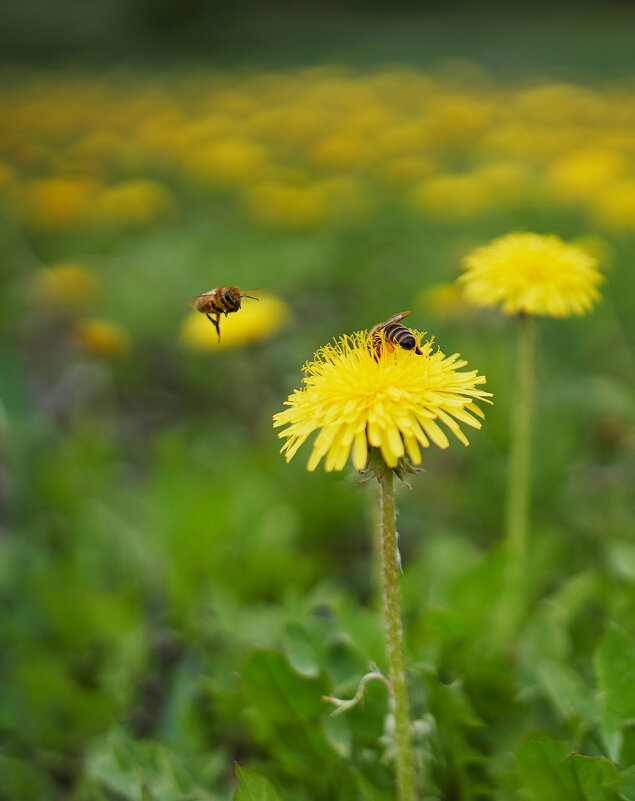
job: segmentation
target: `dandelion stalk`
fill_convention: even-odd
[[[395,721],[395,737],[398,795],[399,801],[415,801],[415,788],[409,713],[404,664],[404,650],[399,581],[399,566],[394,495],[394,475],[392,470],[386,468],[381,479],[382,537],[383,594],[386,636],[386,646],[389,669],[389,677],[393,692],[393,709]]]
[[[502,597],[500,631],[502,637],[507,638],[515,629],[523,612],[525,602],[527,547],[529,519],[531,457],[537,343],[537,321],[535,316],[523,314],[520,318],[521,328],[518,342],[514,399],[511,426],[511,444],[507,478],[507,488],[505,518],[505,535],[507,546],[507,559],[504,591]]]
[[[491,394],[480,388],[486,381],[476,370],[462,371],[466,364],[457,354],[447,357],[431,340],[423,341],[420,333],[413,331],[419,350],[414,353],[402,348],[376,350],[369,347],[369,332],[364,331],[343,337],[321,348],[304,367],[303,389],[292,392],[285,404],[287,408],[274,416],[274,427],[285,427],[278,435],[286,441],[281,450],[289,462],[311,434],[316,433],[306,469],[313,471],[323,458],[326,471],[343,470],[350,458],[357,470],[375,474],[381,482],[381,580],[386,631],[386,641],[395,728],[398,801],[415,801],[414,768],[404,665],[404,652],[399,583],[400,564],[398,555],[393,481],[395,473],[416,472],[414,466],[422,463],[421,449],[433,444],[444,449],[451,444],[442,426],[464,445],[470,444],[459,423],[479,430],[483,413],[475,401],[489,402]],[[342,707],[340,700],[329,698],[332,703]]]

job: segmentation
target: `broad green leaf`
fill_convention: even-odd
[[[189,771],[183,764],[181,758],[164,746],[152,740],[141,741],[132,739],[124,732],[114,730],[111,734],[94,743],[86,763],[86,775],[105,791],[128,801],[178,801],[203,795],[201,784],[194,780]]]
[[[620,798],[617,790],[623,784],[624,780],[619,771],[617,765],[604,757],[572,754],[561,763],[565,770],[570,764],[584,798],[590,801],[610,801]]]
[[[321,654],[305,628],[296,623],[291,623],[287,625],[285,640],[286,652],[289,660],[294,669],[305,676],[317,676],[320,672],[320,660]]]
[[[625,782],[620,789],[621,795],[628,801],[635,801],[635,765],[633,765],[621,773]]]
[[[518,769],[523,788],[529,791],[533,801],[617,801],[621,798],[618,788],[624,781],[616,765],[603,757],[594,757],[575,754],[564,755],[566,746],[545,736],[537,736],[527,739],[517,752]]]
[[[236,765],[235,772],[239,781],[239,785],[233,798],[233,801],[282,801],[282,798],[273,782],[263,774],[253,770]]]
[[[272,721],[284,722],[318,715],[325,712],[327,708],[322,698],[328,689],[324,677],[307,677],[293,669],[283,654],[279,652],[262,650],[255,653],[248,661],[242,673],[243,684],[247,701],[255,706]]]
[[[590,689],[586,687],[580,676],[567,664],[550,660],[546,660],[536,668],[536,676],[554,705],[566,721],[576,716],[584,720],[595,718],[596,706],[595,700]]]
[[[610,757],[619,762],[623,741],[623,728],[635,719],[635,643],[628,633],[616,624],[612,622],[595,654],[595,663],[598,685],[601,692],[602,714],[602,732]]]

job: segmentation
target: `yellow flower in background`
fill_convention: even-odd
[[[469,301],[480,306],[499,306],[505,314],[523,313],[561,317],[587,312],[599,296],[598,287],[604,278],[597,268],[597,260],[588,252],[579,247],[564,242],[556,236],[531,233],[512,233],[475,250],[466,256],[463,263],[464,273],[458,278]]]
[[[577,201],[593,196],[601,187],[621,176],[628,170],[628,163],[622,155],[610,150],[595,148],[586,148],[566,154],[552,164],[548,174],[548,181],[551,189],[562,199],[566,201]]]
[[[457,219],[461,220],[475,217],[490,209],[494,203],[495,195],[488,182],[477,176],[469,175],[447,174],[434,176],[415,187],[412,196],[412,202],[416,208],[430,216],[443,219],[453,220]]]
[[[128,332],[122,326],[107,320],[92,318],[87,318],[77,322],[73,331],[73,340],[76,346],[92,355],[106,357],[124,355],[130,350],[131,342]]]
[[[327,170],[349,170],[364,169],[373,161],[375,154],[374,148],[368,138],[354,132],[342,131],[330,135],[316,144],[310,155],[310,160],[316,167]]]
[[[421,344],[422,355],[399,348],[390,353],[384,348],[377,359],[368,346],[368,333],[364,331],[343,337],[321,348],[304,367],[303,389],[295,391],[284,404],[290,407],[274,416],[274,427],[287,426],[278,436],[287,439],[281,451],[288,462],[312,433],[318,431],[307,467],[312,472],[324,456],[326,471],[343,470],[351,452],[354,467],[361,471],[367,462],[369,446],[379,448],[386,465],[394,468],[406,452],[414,465],[421,462],[420,446],[428,447],[431,442],[442,448],[448,447],[449,441],[439,422],[443,423],[464,445],[470,444],[456,421],[480,429],[479,417],[484,415],[474,401],[487,399],[491,394],[477,388],[487,380],[475,371],[460,372],[467,362],[459,361],[458,353],[447,358],[440,350],[434,350],[432,339]],[[420,343],[422,334],[413,332]]]
[[[18,194],[19,202],[24,214],[29,221],[39,226],[56,229],[66,229],[85,221],[89,213],[92,201],[100,188],[95,181],[79,178],[52,178],[31,181],[20,187]]]
[[[99,283],[96,277],[80,263],[64,262],[53,265],[37,272],[34,276],[31,288],[33,301],[44,309],[51,307],[58,308],[75,308],[84,307],[95,299],[99,288]]]
[[[244,204],[250,218],[259,224],[267,227],[285,230],[299,230],[313,227],[325,220],[328,211],[327,194],[318,186],[298,186],[272,181],[260,183],[246,190],[243,196]]]
[[[413,155],[411,156],[399,156],[386,160],[382,160],[377,170],[379,177],[389,184],[397,186],[407,186],[426,177],[434,172],[436,166],[432,159],[420,156]]]
[[[370,209],[399,201],[388,187],[408,196],[411,206],[428,216],[452,222],[475,219],[498,208],[532,200],[536,188],[547,194],[554,206],[581,204],[595,222],[608,229],[623,230],[632,225],[632,189],[635,118],[628,87],[615,81],[593,88],[544,81],[534,84],[497,82],[474,64],[426,72],[413,68],[385,68],[371,73],[331,66],[275,72],[189,70],[174,74],[161,86],[136,73],[112,73],[100,79],[66,73],[44,80],[25,73],[0,88],[3,123],[0,132],[0,195],[6,194],[25,221],[43,228],[63,231],[97,219],[135,225],[160,219],[176,205],[172,194],[160,200],[137,182],[166,174],[177,195],[195,182],[224,200],[228,194],[256,195],[241,206],[250,221],[282,230],[302,229],[326,221],[357,221]],[[263,184],[292,188],[271,193],[271,208],[257,207]],[[317,182],[324,178],[340,183],[343,191],[316,191]],[[358,181],[364,203],[360,203],[342,182]]]
[[[257,340],[266,339],[278,330],[289,317],[289,309],[285,303],[274,297],[264,295],[257,301],[244,301],[239,311],[221,317],[220,325],[221,337],[220,343],[215,329],[206,316],[198,312],[194,312],[185,319],[181,327],[179,338],[182,345],[188,349],[214,352],[241,346]]]
[[[10,165],[3,161],[0,161],[0,192],[4,192],[7,188],[11,186],[14,180],[15,176],[15,172]]]
[[[481,179],[494,193],[500,206],[500,201],[517,201],[526,197],[531,189],[533,176],[531,167],[523,162],[515,161],[495,161],[482,165],[472,175]]]
[[[184,169],[187,175],[198,181],[221,187],[226,186],[239,186],[250,183],[261,174],[267,165],[266,153],[262,146],[251,141],[238,139],[225,139],[209,143],[188,154],[184,162]]]
[[[110,223],[128,225],[145,225],[170,216],[174,212],[175,206],[172,196],[166,188],[156,182],[145,180],[131,180],[103,189],[95,199],[91,212],[91,218],[101,223]]]
[[[635,230],[635,179],[620,181],[606,185],[591,202],[591,210],[598,223],[607,228],[616,230],[631,231]]]

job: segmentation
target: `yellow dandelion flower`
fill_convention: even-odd
[[[281,451],[288,462],[312,433],[318,431],[307,467],[312,472],[324,456],[326,471],[343,469],[352,451],[353,466],[360,471],[367,462],[369,446],[380,449],[385,464],[394,468],[406,453],[413,464],[421,463],[420,446],[428,447],[431,442],[441,448],[449,447],[448,437],[438,423],[442,423],[465,445],[469,444],[457,422],[479,429],[483,414],[474,401],[487,399],[491,394],[477,388],[487,380],[475,371],[459,372],[466,364],[457,354],[447,357],[434,347],[432,338],[421,345],[422,355],[399,348],[390,353],[384,348],[378,360],[368,348],[368,333],[363,331],[339,339],[318,350],[313,360],[304,364],[304,387],[294,392],[285,403],[289,408],[274,416],[274,427],[287,426],[278,436],[287,439]],[[422,334],[413,332],[420,343]]]
[[[93,355],[106,357],[123,355],[130,350],[131,344],[129,334],[122,326],[107,320],[92,318],[88,318],[78,321],[73,333],[73,338],[77,347]]]
[[[28,220],[38,226],[55,229],[66,229],[84,221],[91,206],[92,201],[99,188],[95,182],[81,178],[76,179],[66,178],[34,179],[23,185],[18,192],[18,202]]]
[[[610,229],[630,231],[635,227],[635,179],[625,179],[609,184],[600,191],[591,203],[591,210],[598,223]]]
[[[251,182],[261,174],[267,165],[267,154],[263,147],[251,141],[238,139],[226,139],[205,144],[186,156],[184,163],[184,169],[187,175],[202,183],[220,187],[228,187],[245,185]]]
[[[500,304],[502,311],[507,314],[523,313],[561,317],[587,312],[600,295],[597,288],[604,278],[597,269],[597,260],[586,250],[564,242],[556,236],[531,233],[512,233],[474,250],[463,261],[464,272],[459,278],[468,300],[476,305],[493,306]]]
[[[252,301],[244,302],[239,312],[223,316],[220,323],[221,337],[220,343],[215,329],[206,316],[198,312],[194,312],[185,319],[180,330],[180,342],[185,347],[193,350],[214,351],[241,346],[250,342],[266,338],[279,329],[289,315],[288,306],[276,297],[263,296],[258,302]]]
[[[326,193],[318,186],[299,187],[278,182],[267,182],[258,184],[247,189],[243,196],[245,209],[252,220],[265,227],[284,230],[303,230],[320,224],[327,217],[328,207]]]
[[[437,218],[451,220],[465,220],[473,218],[489,210],[495,202],[496,196],[487,182],[478,176],[466,174],[462,175],[445,174],[432,177],[415,186],[412,193],[412,202],[416,209]]]
[[[366,137],[354,132],[341,131],[327,137],[316,144],[310,155],[312,163],[319,168],[329,170],[363,169],[371,163],[374,156],[374,152]]]
[[[94,300],[99,288],[99,284],[95,276],[81,264],[66,262],[53,265],[49,268],[42,269],[35,274],[31,287],[33,301],[43,308],[62,308],[66,309],[82,307]]]
[[[0,193],[4,193],[13,183],[15,178],[15,173],[12,167],[4,161],[0,161]]]
[[[126,225],[147,225],[159,219],[163,219],[171,215],[174,210],[174,201],[169,191],[161,185],[153,181],[145,180],[129,180],[104,189],[95,200],[92,211],[93,218],[98,222]]]
[[[563,200],[573,202],[593,197],[602,187],[626,173],[628,169],[628,163],[624,156],[612,150],[596,148],[585,148],[568,153],[553,163],[548,171],[548,180],[550,188]]]

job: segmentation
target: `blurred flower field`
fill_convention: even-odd
[[[635,800],[635,529],[633,516],[635,336],[635,77],[583,83],[532,77],[503,80],[476,63],[456,61],[431,70],[398,64],[362,71],[335,65],[280,71],[188,69],[37,72],[5,67],[0,80],[0,581],[1,599],[0,798],[136,801],[234,798],[234,762],[265,774],[292,801],[393,799],[390,721],[385,687],[369,683],[363,703],[335,718],[322,696],[353,697],[362,676],[385,658],[376,597],[371,496],[355,472],[306,474],[306,456],[285,464],[271,419],[297,382],[298,369],[323,344],[411,308],[411,326],[485,375],[495,403],[467,448],[425,449],[414,489],[400,493],[399,533],[414,750],[430,801]],[[464,257],[499,236],[530,231],[557,235],[574,244],[604,273],[596,306],[587,317],[542,321],[536,397],[535,464],[526,584],[530,605],[507,649],[493,648],[490,635],[503,581],[502,527],[515,356],[512,321],[470,305],[456,282]],[[187,301],[226,283],[260,295],[221,323],[223,338]]]

